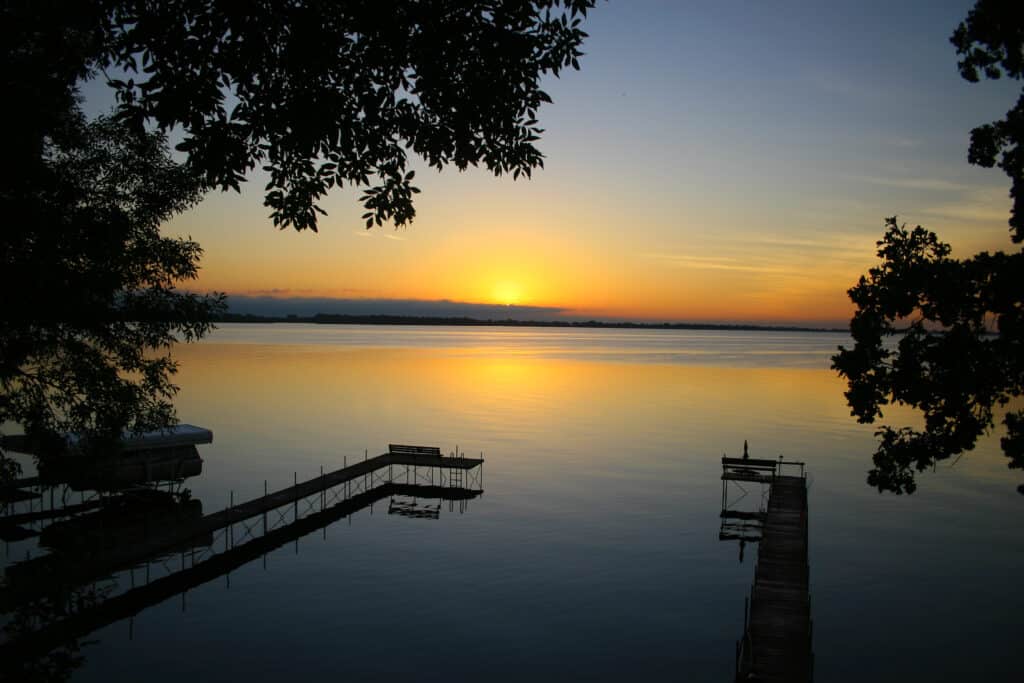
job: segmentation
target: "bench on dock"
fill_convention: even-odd
[[[768,459],[742,458],[731,458],[723,456],[722,461],[723,472],[721,479],[730,480],[760,482],[771,482],[776,475],[779,461]]]
[[[396,455],[415,456],[419,455],[426,456],[443,457],[439,447],[433,447],[393,444],[389,444],[389,454]]]

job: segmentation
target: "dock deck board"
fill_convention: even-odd
[[[802,477],[776,476],[773,480],[758,553],[758,562],[751,597],[748,626],[744,639],[737,680],[801,682],[811,681],[812,675],[811,628],[807,531],[807,494],[805,481]]]

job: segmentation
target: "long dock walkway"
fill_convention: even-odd
[[[772,477],[770,495],[764,521],[749,609],[749,617],[738,653],[737,680],[750,681],[808,682],[813,678],[812,629],[809,588],[807,498],[806,479],[802,476],[777,476]]]
[[[396,495],[402,495],[445,500],[466,500],[477,496],[480,492],[459,487],[422,485],[386,482],[367,491],[359,493],[279,528],[267,531],[264,535],[198,563],[187,564],[185,551],[181,555],[181,570],[72,613],[61,619],[6,643],[0,643],[0,659],[41,655],[64,643],[86,636],[96,630],[122,619],[132,617],[143,610],[226,574],[290,542],[295,541],[372,504]]]
[[[0,611],[6,611],[35,595],[30,584],[38,584],[43,587],[57,583],[64,585],[84,583],[145,561],[166,551],[173,551],[186,546],[194,539],[201,538],[262,515],[266,528],[267,513],[294,505],[294,519],[299,517],[299,503],[320,495],[319,502],[313,506],[323,511],[328,503],[325,494],[328,490],[341,488],[338,499],[347,500],[379,488],[381,495],[402,491],[397,485],[419,481],[448,490],[446,498],[463,499],[474,497],[482,492],[482,481],[478,481],[480,489],[469,489],[462,474],[479,466],[484,462],[482,458],[445,457],[435,448],[393,446],[388,453],[366,459],[283,489],[154,534],[144,541],[106,552],[94,557],[78,558],[73,567],[68,567],[59,556],[32,569],[31,576],[19,576],[19,590],[13,591],[8,587],[0,591]],[[13,566],[8,569],[8,579],[12,579]],[[440,473],[450,471],[447,478]],[[398,478],[404,473],[404,482]]]

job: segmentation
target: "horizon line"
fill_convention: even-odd
[[[735,318],[699,319],[695,320],[666,315],[625,315],[601,311],[587,311],[564,306],[473,302],[449,299],[375,298],[347,298],[327,296],[281,296],[282,291],[275,296],[267,293],[257,294],[228,294],[228,314],[251,315],[283,318],[292,315],[308,318],[317,315],[386,316],[450,319],[468,318],[482,321],[513,320],[520,322],[534,321],[542,323],[557,322],[602,322],[608,324],[632,323],[639,325],[691,325],[773,327],[785,327],[805,329],[848,329],[848,322],[845,318],[823,317],[765,319]]]
[[[722,323],[692,322],[659,322],[617,321],[592,319],[584,320],[525,320],[509,318],[501,319],[482,319],[463,316],[427,316],[384,314],[366,314],[362,315],[318,313],[306,316],[294,314],[278,315],[243,314],[229,312],[213,318],[215,323],[292,323],[389,325],[460,326],[558,327],[593,328],[646,329],[734,330],[739,331],[783,331],[845,333],[849,329],[830,327],[814,327],[788,324]]]

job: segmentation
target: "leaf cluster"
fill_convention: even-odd
[[[882,427],[869,483],[883,490],[909,493],[915,489],[914,473],[973,448],[978,438],[992,426],[994,413],[1024,391],[1024,253],[983,253],[961,261],[950,257],[950,247],[921,226],[909,230],[892,216],[877,251],[881,261],[848,292],[857,309],[849,327],[856,345],[851,349],[840,347],[832,366],[849,381],[846,397],[853,413],[861,423],[874,423],[888,404],[904,404],[922,411],[924,429]],[[1023,413],[1011,411],[1003,417],[1009,433],[1002,443],[1012,467],[1024,467],[1021,438]]]
[[[1012,0],[979,0],[964,21],[956,29],[950,39],[960,57],[959,67],[962,77],[971,82],[977,82],[983,77],[991,79],[1009,78],[1019,80],[1024,76],[1024,16],[1019,3]],[[1024,108],[1024,88],[1021,96],[1003,119],[974,128],[971,132],[969,162],[987,168],[998,166],[1011,178],[1010,196],[1013,202],[1009,222],[1014,243],[1024,242]]]
[[[138,128],[151,121],[164,131],[180,125],[185,135],[178,149],[188,154],[191,166],[210,187],[238,189],[247,172],[260,167],[270,175],[264,198],[276,226],[316,230],[320,199],[333,187],[361,186],[367,227],[389,221],[402,226],[414,218],[412,174],[407,168],[409,152],[419,156],[433,168],[481,166],[496,174],[528,175],[544,161],[535,144],[542,132],[537,119],[540,105],[551,100],[541,87],[542,77],[579,66],[582,20],[595,0],[433,0],[297,0],[293,2],[209,2],[205,0],[109,0],[101,4],[106,20],[103,49],[92,64],[129,75],[108,81],[116,89],[122,117]]]
[[[170,400],[176,389],[170,380],[177,366],[167,353],[174,341],[197,339],[211,328],[210,318],[223,309],[223,295],[202,296],[177,290],[175,284],[195,278],[201,247],[191,240],[161,236],[158,226],[172,215],[194,205],[202,191],[190,169],[172,162],[163,135],[133,131],[114,119],[102,118],[88,123],[75,111],[67,113],[65,125],[45,142],[33,185],[17,188],[2,199],[8,212],[0,242],[0,285],[8,295],[0,328],[0,421],[13,421],[43,440],[71,430],[90,437],[93,444],[108,444],[125,429],[140,431],[172,424],[174,416]]]

